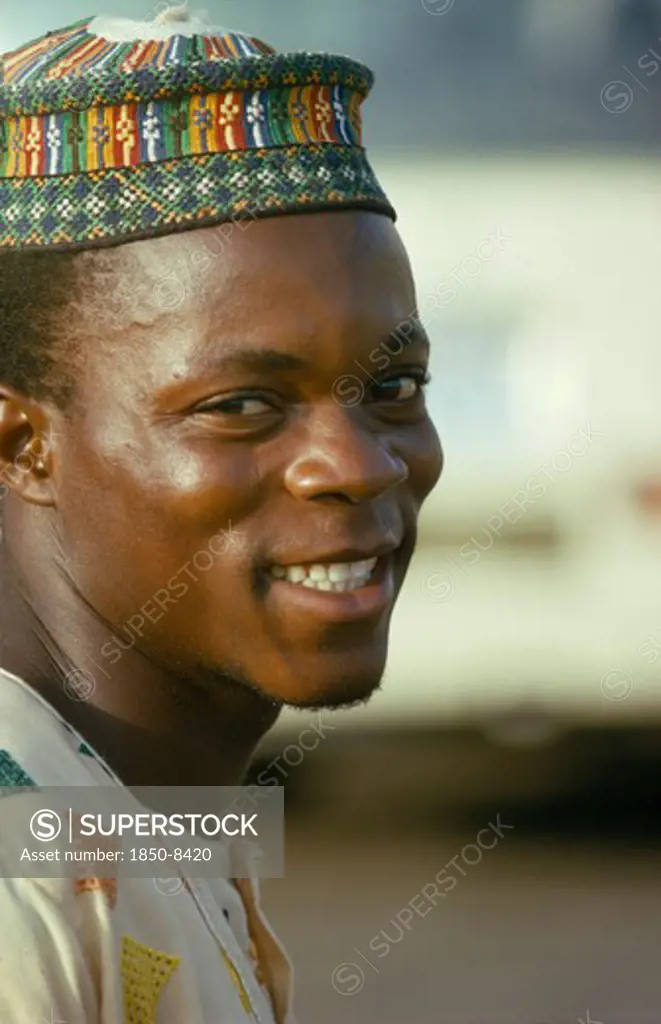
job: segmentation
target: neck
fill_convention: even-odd
[[[259,742],[278,717],[280,707],[227,674],[201,672],[194,678],[184,678],[160,667],[136,650],[127,651],[116,664],[102,663],[99,652],[112,635],[110,628],[100,621],[53,567],[22,556],[20,543],[12,544],[11,536],[0,543],[0,667],[16,675],[38,692],[95,748],[126,786],[240,786]]]

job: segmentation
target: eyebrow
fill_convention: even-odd
[[[210,359],[204,369],[220,373],[229,369],[250,370],[258,373],[299,372],[309,370],[314,364],[310,361],[298,356],[275,349],[245,349],[237,346],[224,351],[218,358]],[[401,331],[406,340],[403,351],[413,345],[421,345],[427,354],[430,348],[429,338],[421,324],[411,320],[402,322],[386,337],[374,346],[374,351],[390,338],[397,335]],[[412,326],[412,330],[402,330],[408,325]]]
[[[427,353],[430,351],[430,342],[429,337],[421,321],[414,316],[404,321],[391,331],[389,337],[395,336],[401,338],[403,335],[406,340],[405,347],[416,345],[420,345],[425,349]]]
[[[213,362],[213,368],[218,371],[233,367],[264,372],[288,372],[307,369],[310,364],[305,359],[274,349],[263,349],[255,350],[238,349],[223,353],[219,358]]]

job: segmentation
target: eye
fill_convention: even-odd
[[[196,411],[200,413],[217,413],[228,416],[246,418],[267,415],[277,411],[273,403],[261,396],[250,393],[244,393],[210,400],[197,407]]]
[[[391,402],[402,404],[420,397],[424,392],[425,387],[430,383],[431,377],[427,371],[420,370],[400,373],[377,383],[367,390],[372,401],[381,402]]]

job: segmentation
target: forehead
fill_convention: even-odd
[[[223,286],[237,298],[246,298],[249,290],[255,307],[257,299],[268,291],[271,299],[282,293],[294,292],[303,299],[310,293],[320,298],[331,291],[335,294],[350,283],[354,292],[399,280],[401,287],[410,286],[410,273],[407,259],[394,225],[383,215],[356,212],[328,213],[276,217],[198,230],[132,246],[141,273],[155,285],[174,274],[185,297],[211,300]],[[227,302],[229,293],[222,297]]]
[[[344,339],[353,345],[362,337],[377,343],[414,311],[415,297],[408,259],[393,223],[384,216],[366,212],[331,213],[284,216],[216,228],[202,229],[128,246],[117,254],[118,284],[122,314],[115,326],[114,339],[134,367],[146,361],[183,369],[213,349],[278,345],[302,355],[313,349],[320,364],[328,357],[340,357]]]

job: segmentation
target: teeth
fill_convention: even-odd
[[[328,578],[333,582],[343,582],[352,579],[353,574],[351,566],[346,564],[334,564],[329,566],[328,573]]]
[[[358,589],[367,584],[370,577],[362,577],[342,582],[333,583],[333,589],[337,592],[347,592]]]
[[[349,563],[337,563],[289,566],[285,567],[276,565],[271,568],[271,574],[277,579],[325,592],[346,592],[358,589],[368,583],[372,573],[377,564],[377,557]]]
[[[377,563],[377,558],[372,558],[354,563],[350,563],[350,567],[354,576],[359,576],[365,574],[371,574]]]
[[[323,591],[332,591],[334,588],[332,583],[327,580],[316,580],[309,577],[302,582],[302,586],[312,589]]]
[[[306,569],[300,566],[293,566],[295,567],[290,567],[285,570],[287,580],[292,583],[302,583],[307,577],[307,573]]]

